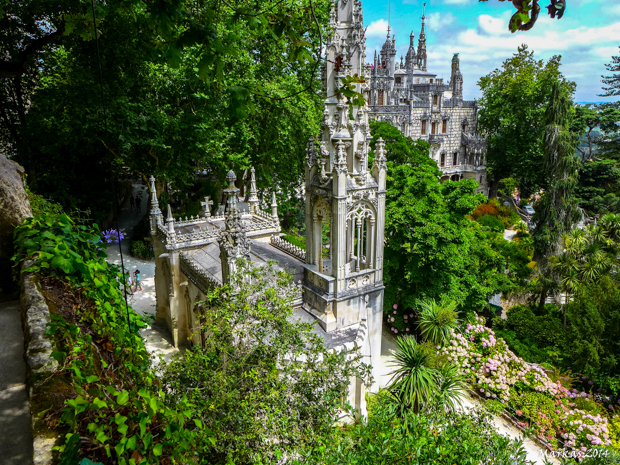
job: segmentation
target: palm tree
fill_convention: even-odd
[[[438,370],[431,366],[431,358],[413,336],[404,336],[397,340],[398,349],[394,353],[396,369],[391,373],[392,377],[387,388],[399,403],[402,409],[412,409],[416,414],[430,405],[438,386]]]
[[[462,406],[462,399],[468,387],[466,380],[455,365],[451,364],[445,364],[441,367],[438,379],[438,388],[436,398],[439,406],[441,406],[448,411],[453,411],[457,409],[457,406]]]
[[[457,305],[455,301],[449,302],[442,301],[438,302],[433,299],[424,302],[420,305],[421,309],[418,321],[418,326],[423,337],[428,341],[435,345],[441,345],[449,337],[451,330],[455,328],[458,322],[457,315],[455,310]]]
[[[405,411],[412,410],[416,413],[433,408],[442,408],[448,411],[455,410],[461,403],[461,399],[467,388],[467,383],[456,366],[446,363],[437,368],[436,364],[437,360],[433,357],[434,349],[418,343],[414,336],[405,336],[397,339],[398,349],[394,353],[396,369],[392,373],[392,377],[386,390],[391,394],[387,399],[388,403],[393,402],[393,407],[396,413],[402,417]]]

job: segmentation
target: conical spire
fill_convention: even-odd
[[[419,37],[418,46],[417,56],[418,66],[421,70],[426,71],[427,69],[427,63],[426,42],[424,25],[425,15],[425,11],[426,1],[423,5],[423,14],[421,18],[422,19],[421,28],[421,32]]]
[[[171,234],[175,234],[174,225],[174,219],[172,213],[170,204],[168,204],[167,207],[167,218],[166,222],[168,229],[168,233]]]
[[[256,180],[255,175],[255,171],[254,167],[251,167],[250,190],[250,195],[248,201],[249,205],[250,213],[256,214],[258,210],[259,206],[259,200],[257,194]]]

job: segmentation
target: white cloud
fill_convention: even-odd
[[[437,12],[428,15],[427,23],[429,30],[434,31],[438,31],[448,26],[454,22],[456,18],[450,13],[444,14]]]
[[[575,81],[578,85],[575,97],[576,101],[596,101],[601,90],[600,75],[605,73],[604,64],[611,62],[611,56],[619,55],[620,31],[620,21],[600,27],[592,27],[580,26],[566,29],[566,22],[555,21],[541,15],[534,29],[525,33],[510,33],[507,28],[511,12],[507,11],[499,15],[480,14],[472,26],[453,35],[435,34],[437,41],[428,46],[429,59],[428,70],[448,78],[450,71],[450,60],[454,53],[460,53],[461,69],[465,79],[465,97],[470,99],[481,95],[476,83],[480,77],[486,75],[494,69],[501,67],[502,62],[516,53],[519,46],[524,43],[534,52],[537,59],[547,60],[554,55],[562,55],[562,71],[567,78]]]
[[[493,17],[486,14],[481,14],[478,19],[478,30],[487,34],[492,35],[505,35],[509,34],[507,25],[508,23],[505,18],[501,17]]]
[[[367,28],[366,33],[366,37],[369,38],[386,37],[388,27],[388,23],[385,19],[380,19],[370,23]]]

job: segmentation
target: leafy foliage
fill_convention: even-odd
[[[560,72],[560,56],[554,56],[547,62],[535,60],[534,53],[523,44],[514,56],[504,61],[502,67],[481,78],[478,83],[483,95],[480,101],[480,114],[479,121],[480,129],[489,134],[487,162],[489,177],[492,181],[491,192],[493,197],[502,178],[515,178],[520,182],[522,194],[526,191],[535,192],[538,187],[547,187],[547,176],[543,166],[543,149],[542,140],[545,124],[544,115],[554,83],[559,83],[563,93],[572,94],[575,89],[575,84],[566,80]]]
[[[165,367],[162,376],[163,388],[170,408],[187,398],[191,404],[192,416],[214,435],[213,446],[198,454],[196,459],[198,463],[222,464],[235,463],[272,463],[312,446],[320,437],[328,436],[339,414],[351,377],[368,378],[368,369],[360,363],[360,356],[342,351],[334,352],[324,346],[324,342],[312,329],[312,324],[296,322],[291,305],[298,288],[290,282],[290,275],[277,271],[273,263],[265,267],[239,262],[239,272],[228,285],[215,289],[197,309],[200,316],[200,326],[193,331],[202,335],[202,346],[191,350]]]
[[[477,222],[495,232],[502,233],[504,232],[505,228],[504,224],[497,217],[486,215],[478,218]]]
[[[302,463],[315,464],[337,463],[348,465],[388,465],[423,465],[431,463],[439,465],[452,465],[456,463],[464,465],[476,465],[480,463],[511,464],[519,465],[526,464],[526,454],[520,441],[510,439],[496,432],[489,415],[478,411],[463,413],[452,412],[446,413],[440,410],[436,410],[429,414],[417,414],[412,411],[406,412],[404,418],[394,418],[391,408],[380,404],[371,411],[368,419],[363,422],[335,432],[326,443],[318,447],[308,456],[303,458]]]
[[[450,333],[457,325],[456,302],[438,302],[431,300],[422,303],[418,320],[418,324],[422,336],[432,344],[436,345],[441,344],[449,337]]]
[[[158,4],[138,1],[130,4],[117,0],[105,3],[105,15],[98,13],[99,48],[103,73],[103,102],[101,94],[94,41],[84,41],[76,31],[62,36],[61,45],[38,51],[37,75],[32,77],[32,94],[16,102],[14,89],[8,89],[0,96],[10,109],[11,132],[4,134],[18,161],[25,166],[34,190],[61,203],[65,209],[90,207],[97,218],[108,214],[111,198],[110,179],[127,170],[144,178],[153,173],[160,181],[172,181],[172,188],[183,190],[193,183],[196,170],[205,171],[209,180],[215,180],[216,189],[228,169],[245,170],[254,164],[260,189],[275,185],[283,199],[294,193],[303,172],[303,155],[308,135],[318,131],[321,99],[318,95],[317,55],[328,19],[329,3],[324,0],[289,0],[268,5],[241,0],[224,4],[215,0],[199,3],[181,0]],[[51,27],[63,22],[60,11],[69,9],[85,16],[90,12],[90,2],[60,1],[59,10],[29,0],[10,4],[10,17],[28,16],[35,8],[37,15],[52,19],[39,22]],[[82,17],[83,24],[92,31],[92,18]],[[102,121],[107,115],[107,133]]]
[[[523,284],[523,279],[529,275],[528,258],[519,248],[493,233],[485,231],[480,225],[466,218],[485,198],[476,194],[477,184],[472,180],[440,182],[436,163],[429,157],[426,143],[412,141],[386,122],[372,124],[373,141],[384,136],[388,161],[388,172],[386,204],[386,241],[384,267],[384,279],[386,283],[385,306],[393,330],[404,332],[411,328],[407,321],[425,300],[446,298],[457,302],[460,310],[473,311],[486,306],[489,296],[501,291],[507,292]]]

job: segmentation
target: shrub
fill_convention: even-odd
[[[519,418],[519,413],[534,421],[532,425],[537,436],[546,442],[550,442],[555,450],[558,446],[558,442],[556,438],[557,431],[562,427],[561,422],[562,409],[560,405],[560,401],[554,400],[542,393],[538,392],[525,392],[523,394],[512,396],[508,404],[516,411]]]
[[[551,347],[562,347],[564,343],[566,330],[563,326],[562,320],[557,306],[553,304],[546,304],[543,311],[539,313],[535,313],[532,307],[525,305],[517,305],[508,309],[507,314],[507,328],[515,331],[517,337],[521,339],[529,339],[535,342],[540,348]]]
[[[408,411],[402,419],[394,417],[391,410],[385,406],[384,401],[375,402],[376,407],[370,412],[368,420],[337,430],[296,463],[311,465],[335,464],[350,465],[372,465],[383,464],[398,465],[421,464],[446,465],[461,464],[499,464],[522,465],[526,464],[526,453],[520,440],[513,440],[496,432],[491,416],[480,410],[446,413],[436,410],[428,414],[416,414]]]
[[[281,238],[296,246],[302,249],[302,250],[306,250],[306,238],[304,237],[288,234],[286,234]]]
[[[504,223],[496,217],[489,215],[478,217],[477,222],[479,223],[495,232],[503,232],[505,229]]]
[[[154,253],[153,248],[148,246],[143,240],[131,240],[130,251],[134,257],[146,260],[153,259],[154,257]]]

